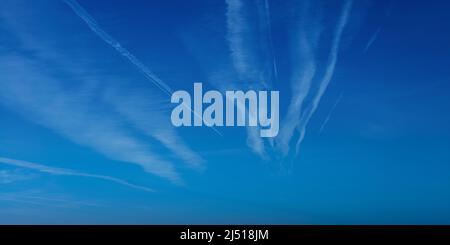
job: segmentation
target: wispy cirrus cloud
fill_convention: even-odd
[[[243,5],[244,3],[239,0],[227,0],[227,10],[226,14],[227,20],[227,37],[231,54],[233,64],[238,74],[252,73],[255,71],[250,67],[251,61],[250,61],[253,57],[249,52],[245,45],[245,39],[244,35],[249,31],[249,27],[247,22],[242,13]]]
[[[298,130],[300,132],[300,136],[297,141],[296,146],[296,154],[298,154],[300,145],[304,138],[306,128],[312,116],[315,112],[318,106],[323,95],[328,87],[329,83],[330,83],[334,73],[337,61],[339,48],[342,35],[343,31],[347,24],[349,17],[352,5],[352,0],[347,0],[344,4],[342,11],[335,30],[328,59],[328,63],[325,69],[324,75],[319,83],[319,88],[312,100],[311,104],[306,108],[305,112],[302,116]]]
[[[281,151],[283,155],[287,155],[290,147],[289,145],[294,133],[300,122],[300,116],[303,112],[303,104],[310,91],[315,74],[316,76],[317,65],[315,60],[314,47],[310,40],[306,37],[304,32],[301,32],[298,44],[299,46],[299,51],[300,55],[303,59],[299,65],[301,68],[298,67],[292,79],[291,88],[291,98],[286,115],[282,122],[284,126],[280,130],[278,137],[275,140],[277,148]]]
[[[25,211],[35,208],[39,208],[38,213],[42,212],[42,207],[55,208],[78,208],[82,206],[87,207],[100,207],[102,208],[106,206],[105,203],[97,201],[89,200],[78,200],[66,194],[50,192],[48,190],[44,190],[35,188],[25,190],[13,191],[0,193],[0,202],[9,202],[17,204],[11,207],[7,207],[1,210],[0,211],[5,214],[10,214],[23,215]]]
[[[306,132],[306,128],[311,118],[317,109],[321,99],[327,88],[333,76],[337,61],[339,48],[342,35],[345,27],[348,21],[352,4],[352,1],[348,0],[344,4],[336,27],[334,31],[327,63],[323,75],[318,82],[317,89],[313,91],[312,86],[315,80],[319,78],[318,71],[318,63],[316,60],[317,56],[316,48],[319,44],[321,27],[318,22],[313,20],[313,29],[306,32],[303,28],[300,32],[299,47],[303,59],[301,68],[299,68],[294,76],[292,88],[292,98],[288,108],[287,114],[284,120],[284,127],[281,131],[276,141],[279,150],[285,155],[289,154],[291,140],[294,136],[294,132],[297,131],[298,135],[295,146],[295,154],[298,154],[300,145],[304,138]],[[309,100],[308,103],[304,103],[308,96]]]
[[[271,87],[277,73],[276,62],[273,46],[270,16],[270,9],[268,1],[256,1],[255,3],[238,0],[226,0],[227,8],[226,13],[227,39],[233,66],[237,74],[241,86],[246,86],[252,88],[267,88]]]
[[[377,38],[381,30],[381,27],[379,27],[371,37],[367,43],[365,47],[363,52],[366,53],[367,53],[367,52],[373,44]]]
[[[278,82],[278,69],[277,60],[275,52],[273,40],[272,35],[272,28],[271,13],[270,9],[269,0],[265,0],[264,3],[264,12],[262,20],[263,24],[264,23],[262,27],[263,31],[263,33],[268,33],[266,34],[267,40],[267,48],[269,51],[269,60],[271,57],[273,73],[272,79],[273,77],[273,82]]]
[[[0,157],[0,164],[4,164],[17,167],[33,170],[40,172],[54,175],[69,176],[73,176],[91,178],[107,181],[113,182],[117,184],[136,189],[149,192],[154,192],[154,190],[150,188],[133,184],[121,179],[109,176],[93,174],[86,173],[68,169],[52,167],[32,162],[14,159],[2,157]]]
[[[289,154],[293,142],[295,144],[296,154],[305,135],[307,126],[333,76],[336,64],[341,37],[348,20],[352,2],[347,0],[344,4],[336,26],[332,32],[331,42],[324,41],[329,36],[324,34],[323,19],[318,15],[320,6],[311,1],[306,1],[299,5],[303,7],[298,16],[300,17],[294,51],[295,66],[292,73],[291,86],[291,96],[286,113],[282,121],[279,135],[270,143],[284,156]],[[225,86],[235,86],[252,89],[272,88],[272,83],[277,80],[278,72],[274,51],[272,45],[269,1],[248,2],[237,0],[227,0],[226,20],[227,34],[227,40],[233,67],[240,83],[229,83]],[[264,157],[266,153],[266,143],[250,128],[248,133],[248,144],[255,152]],[[324,48],[329,49],[326,66],[322,67],[321,63],[323,59],[320,57]],[[294,138],[298,134],[298,139]]]
[[[144,170],[175,182],[181,181],[179,177],[171,163],[159,157],[157,153],[153,153],[149,145],[133,137],[121,126],[119,118],[103,113],[90,104],[88,98],[76,91],[64,90],[59,81],[44,72],[45,68],[41,64],[20,55],[8,55],[0,58],[1,70],[3,77],[0,82],[2,89],[0,93],[0,102],[29,119],[54,130],[58,133],[79,144],[87,146],[113,160],[136,164],[144,168]]]
[[[336,108],[338,104],[339,104],[343,97],[343,93],[341,93],[331,108],[327,116],[323,122],[319,130],[319,134],[321,134],[323,131],[325,127],[328,123],[331,117],[331,116]]]
[[[161,101],[165,101],[157,95],[149,96],[152,92],[145,89],[133,90],[128,91],[128,94],[124,94],[124,91],[119,91],[112,89],[107,92],[105,96],[105,100],[113,105],[116,111],[125,117],[127,121],[142,132],[143,134],[153,138],[160,142],[186,163],[195,168],[203,168],[204,160],[199,155],[189,148],[182,138],[178,135],[173,127],[169,124],[167,119],[170,117],[169,105],[161,105]],[[153,112],[151,116],[149,116],[149,111]]]

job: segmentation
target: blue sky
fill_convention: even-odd
[[[292,1],[251,0],[197,1],[130,1],[44,0],[38,1],[2,0],[0,7],[0,223],[53,224],[398,224],[450,224],[450,70],[450,20],[448,16],[449,3],[441,1]],[[205,90],[280,90],[280,133],[273,139],[260,138],[256,128],[216,128],[219,133],[207,127],[173,127],[170,121],[171,105],[168,91],[183,90],[192,91],[194,82],[202,82]]]

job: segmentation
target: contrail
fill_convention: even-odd
[[[300,136],[296,144],[296,153],[298,155],[299,147],[304,138],[305,134],[305,129],[309,121],[316,110],[324,93],[326,90],[333,76],[335,68],[337,62],[339,46],[342,34],[344,29],[347,24],[351,9],[352,1],[348,0],[344,5],[342,14],[337,27],[332,43],[329,60],[329,64],[326,68],[324,77],[320,83],[318,91],[316,95],[313,99],[311,106],[307,108],[307,109],[304,115],[301,119],[302,123],[300,123],[299,128]]]
[[[325,120],[324,121],[319,130],[319,134],[321,134],[324,128],[330,119],[331,116],[337,106],[340,102],[343,96],[343,93],[341,93],[336,101],[333,105]]]
[[[274,47],[273,46],[272,31],[271,24],[270,7],[268,1],[269,0],[265,0],[264,4],[265,8],[265,14],[268,34],[267,34],[269,41],[268,39],[270,50],[270,54],[272,57],[273,70],[274,74],[274,79],[276,83],[278,80],[278,72],[277,63],[275,55]]]
[[[244,15],[244,3],[240,0],[226,0],[226,7],[227,39],[233,66],[240,80],[254,81],[246,86],[269,87],[265,84],[266,80],[261,83],[255,82],[257,76],[256,74],[259,69],[258,63],[255,62],[255,57],[259,57],[253,51],[252,46],[249,47],[249,37],[251,29],[249,21]],[[257,128],[253,128],[247,127],[247,144],[256,154],[263,156],[265,155],[264,144],[263,140],[258,135],[256,132]],[[232,84],[235,86],[239,84]]]
[[[144,74],[144,76],[162,91],[170,97],[173,92],[169,85],[165,83],[157,76],[147,67],[130,52],[125,48],[115,39],[101,28],[92,16],[75,0],[62,0],[73,10],[75,14],[81,18],[89,27],[93,32],[109,45],[117,51],[124,57],[140,71]],[[201,116],[190,108],[187,107],[196,117],[201,118]],[[218,130],[213,127],[211,127],[216,133],[222,136]]]
[[[314,16],[309,16],[312,11],[310,2],[305,1],[302,5],[299,15],[303,17],[300,22],[300,30],[297,36],[296,47],[298,54],[295,55],[299,57],[294,64],[299,68],[295,70],[294,69],[291,80],[291,95],[289,104],[287,108],[287,112],[283,120],[284,126],[280,128],[279,136],[276,139],[276,146],[283,156],[287,156],[290,151],[290,144],[291,140],[294,136],[294,133],[298,128],[301,122],[301,115],[304,114],[304,103],[306,106],[307,102],[306,98],[312,95],[312,86],[317,76],[317,71],[318,61],[316,61],[316,51],[322,30],[319,20]]]
[[[284,126],[281,130],[279,134],[279,138],[277,140],[277,144],[283,155],[287,155],[289,151],[289,142],[290,142],[294,132],[299,126],[300,122],[299,116],[303,113],[303,105],[306,98],[310,92],[311,86],[317,70],[313,52],[313,47],[304,35],[303,33],[300,38],[300,44],[303,55],[305,62],[302,66],[303,66],[302,72],[295,76],[295,82],[292,87],[292,91],[291,101],[288,107],[288,111],[284,121]],[[297,79],[299,82],[297,83]]]
[[[137,67],[143,74],[159,88],[164,92],[170,96],[172,94],[173,90],[166,84],[160,79],[130,52],[126,49],[116,40],[102,29],[100,27],[93,17],[85,10],[82,8],[76,0],[62,0],[89,26],[89,28],[108,44],[115,49],[131,63]]]
[[[227,24],[227,38],[233,64],[239,76],[246,74],[250,70],[252,63],[250,60],[254,57],[248,51],[245,46],[246,45],[245,34],[249,29],[247,21],[243,16],[242,12],[243,10],[243,3],[239,0],[226,0],[227,8],[226,12]]]
[[[34,170],[45,173],[56,175],[75,176],[91,178],[99,179],[113,182],[122,185],[132,188],[142,190],[148,192],[154,192],[154,190],[150,188],[133,184],[121,179],[109,176],[92,174],[80,172],[68,169],[58,168],[51,167],[31,162],[13,159],[8,158],[0,157],[0,163],[1,163],[13,166],[25,168]]]
[[[364,53],[366,53],[372,45],[378,36],[381,30],[381,27],[379,27],[368,42],[363,52]]]

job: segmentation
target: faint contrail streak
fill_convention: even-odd
[[[333,105],[325,120],[324,121],[319,130],[319,134],[321,134],[324,128],[330,119],[331,116],[337,106],[340,102],[343,96],[343,93],[341,93],[336,101]]]
[[[274,79],[276,83],[278,80],[278,70],[277,65],[274,48],[273,46],[272,31],[271,24],[270,7],[268,1],[269,0],[265,0],[264,4],[265,8],[265,16],[267,20],[266,21],[268,26],[267,27],[268,34],[267,34],[269,41],[268,39],[270,50],[270,51],[272,58],[273,69],[274,75]]]
[[[122,185],[132,188],[141,190],[149,192],[154,192],[154,190],[150,188],[133,184],[121,179],[109,176],[92,174],[80,172],[68,169],[59,168],[51,167],[31,162],[13,159],[0,157],[0,163],[1,163],[13,166],[25,168],[34,170],[45,173],[56,175],[75,176],[91,178],[99,179],[113,182]]]

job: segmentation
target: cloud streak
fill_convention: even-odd
[[[86,11],[80,6],[76,0],[63,0],[74,12],[77,15],[88,25],[90,29],[109,45],[117,51],[144,74],[146,78],[150,81],[162,91],[166,94],[170,96],[173,91],[170,87],[159,78],[139,60],[131,53],[126,49],[116,40],[101,28],[99,26],[93,17]]]
[[[302,28],[313,25],[313,29],[309,31],[309,36],[306,36],[306,30],[302,29],[300,32],[298,44],[301,58],[300,65],[301,69],[297,70],[294,74],[292,82],[292,95],[287,114],[283,122],[284,126],[280,132],[279,136],[276,140],[277,149],[281,151],[282,155],[286,156],[290,150],[290,144],[295,132],[298,132],[298,137],[295,146],[295,155],[297,155],[299,150],[300,145],[304,138],[306,132],[306,128],[312,116],[315,112],[323,95],[325,92],[333,76],[337,61],[338,56],[338,52],[342,34],[347,23],[350,13],[352,1],[346,1],[344,5],[334,33],[328,57],[328,63],[325,69],[324,74],[317,86],[317,90],[314,94],[312,90],[313,84],[318,75],[317,73],[316,48],[319,41],[321,27],[313,20],[304,19],[302,22]],[[304,15],[308,16],[307,11],[309,6],[304,8]],[[309,103],[305,104],[306,98],[310,98]]]
[[[169,85],[164,82],[146,66],[130,52],[125,48],[115,39],[100,27],[93,17],[75,0],[61,0],[64,2],[71,8],[76,15],[82,19],[95,34],[124,57],[133,65],[150,81],[164,93],[170,97],[174,91],[170,87]],[[162,141],[162,143],[169,143],[168,147],[172,149],[177,147],[170,141]],[[195,112],[189,107],[186,108],[197,117],[200,118],[202,117]],[[221,134],[215,127],[211,127],[212,130],[221,136]],[[187,149],[181,149],[177,152],[186,152]],[[194,155],[195,153],[189,151],[189,155]],[[198,156],[195,158],[199,158]]]
[[[150,188],[133,184],[121,179],[109,176],[93,174],[85,173],[72,170],[68,169],[51,167],[44,165],[31,162],[14,159],[7,158],[3,157],[0,157],[0,163],[12,166],[29,169],[37,171],[54,175],[67,176],[73,176],[91,178],[108,181],[111,182],[128,187],[148,192],[154,192],[154,190]]]
[[[302,69],[298,70],[294,76],[292,83],[292,92],[291,99],[285,119],[283,121],[284,125],[281,129],[279,135],[276,139],[276,147],[281,151],[284,156],[288,154],[289,150],[289,144],[294,133],[300,122],[299,120],[299,116],[302,112],[302,106],[311,88],[313,79],[316,73],[316,63],[314,53],[314,48],[310,40],[306,37],[304,33],[301,33],[299,41],[300,51],[300,55],[303,59],[302,62]]]
[[[32,206],[44,207],[57,208],[77,208],[82,206],[102,208],[107,207],[102,203],[97,201],[93,201],[77,200],[71,197],[64,194],[54,193],[39,189],[30,189],[28,188],[24,191],[20,191],[8,192],[0,193],[0,201],[7,202],[13,202],[22,205],[21,208],[17,208],[13,207],[3,209],[0,211],[7,214],[16,213],[19,215],[23,215],[26,209]],[[43,210],[39,209],[37,213],[39,213]]]
[[[341,93],[336,101],[333,105],[328,114],[326,118],[322,124],[319,130],[319,134],[321,134],[331,117],[331,116],[333,113],[335,109],[340,102],[343,96],[343,93]]]
[[[367,52],[369,49],[371,47],[378,36],[381,30],[381,28],[380,26],[372,36],[366,45],[364,49],[363,53],[367,53]]]
[[[226,14],[227,40],[232,64],[241,83],[240,86],[246,86],[250,88],[270,88],[273,80],[276,80],[277,74],[277,68],[273,45],[270,15],[270,9],[268,1],[263,2],[259,1],[255,2],[255,6],[248,2],[244,2],[240,0],[226,0]]]
[[[203,168],[204,160],[187,146],[182,138],[177,134],[175,130],[166,120],[171,116],[166,114],[163,107],[157,101],[162,101],[155,95],[149,98],[150,91],[146,93],[143,89],[129,91],[129,94],[123,94],[123,91],[110,91],[104,99],[114,105],[116,111],[126,118],[135,128],[139,129],[142,133],[155,139],[164,145],[168,149],[181,159],[192,167],[197,168]],[[151,117],[148,116],[149,111],[153,112]]]
[[[13,34],[18,36],[25,47],[32,49],[36,55],[33,60],[19,52],[13,55],[4,56],[0,61],[4,66],[3,70],[4,78],[0,83],[4,85],[0,95],[1,102],[31,120],[52,129],[69,139],[77,143],[91,148],[110,159],[140,165],[146,171],[178,183],[182,182],[171,163],[161,157],[159,153],[152,151],[150,143],[156,144],[160,143],[175,154],[179,159],[196,168],[201,168],[204,160],[186,145],[181,137],[176,133],[176,129],[166,122],[169,105],[163,104],[165,100],[150,88],[131,89],[123,86],[124,82],[111,77],[105,77],[100,74],[89,72],[96,69],[91,67],[85,62],[77,62],[77,57],[68,56],[66,50],[58,49],[50,45],[56,42],[61,45],[77,48],[76,41],[72,42],[70,38],[56,37],[49,40],[41,37],[42,29],[38,22],[31,31],[24,31],[24,22],[18,22],[11,13],[20,11],[12,2],[2,13],[11,29]],[[71,80],[77,86],[66,89],[66,83],[48,73],[46,66],[55,68],[64,73],[66,80]],[[90,27],[98,31],[97,35],[102,35],[110,45],[117,47],[115,40],[101,30],[93,19],[88,14],[85,20],[94,25]],[[157,141],[151,142],[140,140],[129,132],[127,126],[133,127],[145,135],[152,137]],[[23,17],[32,17],[24,20],[40,18],[40,13],[46,12],[51,6],[42,5],[39,12],[29,12]],[[92,52],[82,49],[77,49],[77,53],[92,60]],[[141,70],[147,77],[158,78],[146,68]],[[125,51],[119,48],[124,56],[128,57],[133,61],[137,61]],[[142,63],[134,62],[138,69],[143,68]],[[105,97],[105,91],[115,91]],[[76,9],[82,13],[84,9]],[[82,88],[78,89],[80,83]],[[16,96],[26,96],[21,98]]]
[[[35,177],[37,177],[33,175],[28,173],[24,173],[16,170],[0,170],[0,184],[7,184],[14,183],[19,181],[23,181],[31,179]]]
[[[242,13],[243,9],[243,3],[239,0],[227,0],[227,10],[226,14],[227,20],[227,37],[231,54],[231,56],[234,67],[239,75],[241,76],[246,73],[253,72],[253,68],[250,67],[252,55],[248,53],[248,49],[245,47],[246,43],[244,35],[249,31],[249,27],[247,22]]]
[[[45,73],[45,68],[41,64],[20,55],[6,55],[0,58],[2,78],[0,82],[0,102],[32,121],[47,127],[66,137],[74,142],[91,148],[112,160],[136,164],[142,167],[148,172],[168,179],[174,182],[181,182],[171,163],[161,158],[150,150],[150,146],[130,135],[120,124],[120,119],[112,115],[103,113],[95,106],[89,103],[90,96],[76,90],[68,91],[64,89],[58,80]]]
[[[265,28],[267,32],[268,42],[270,53],[271,58],[272,60],[273,76],[274,82],[278,82],[278,69],[277,62],[275,54],[274,45],[272,37],[272,26],[271,21],[270,6],[268,0],[264,0],[264,7],[265,13],[264,17],[265,21]]]

